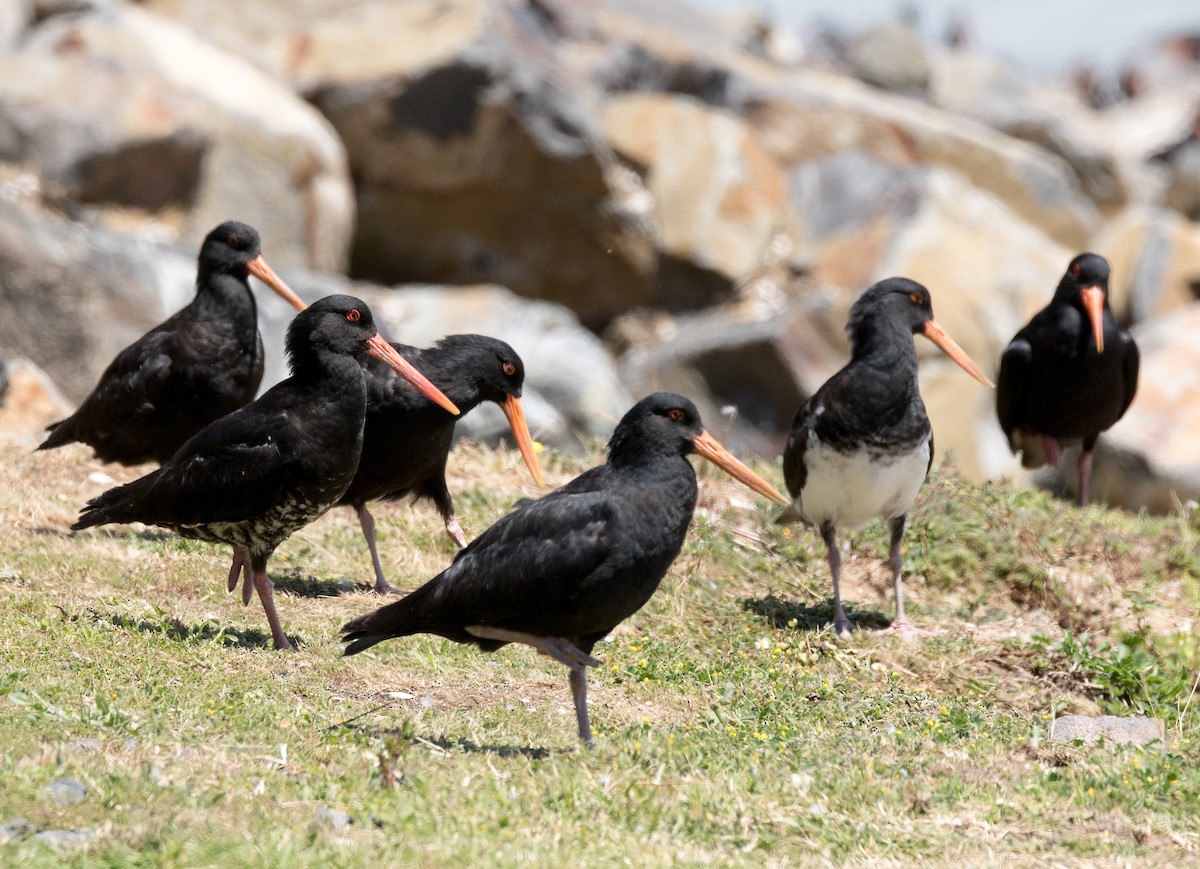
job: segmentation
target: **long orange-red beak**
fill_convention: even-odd
[[[430,381],[407,361],[377,332],[369,341],[367,353],[387,364],[425,396],[454,415],[459,415],[460,411],[452,401],[447,397]]]
[[[269,287],[298,311],[303,311],[306,307],[304,301],[272,270],[261,254],[248,263],[248,271]]]
[[[715,464],[731,476],[758,493],[784,506],[789,506],[791,502],[769,484],[731,454],[714,438],[707,431],[703,431],[693,439],[696,453]]]
[[[530,434],[519,398],[511,394],[506,397],[501,406],[512,430],[515,442],[537,486],[544,486],[544,479],[535,452],[532,438]]]
[[[923,334],[943,351],[965,371],[979,382],[989,388],[994,388],[994,384],[990,380],[970,357],[944,330],[933,318],[924,323]]]
[[[1104,353],[1103,327],[1104,291],[1098,286],[1084,287],[1080,292],[1083,305],[1088,314],[1098,353]]]

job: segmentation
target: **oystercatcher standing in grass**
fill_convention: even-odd
[[[88,502],[73,530],[109,523],[143,522],[170,528],[185,537],[232,545],[234,552],[228,583],[230,592],[243,576],[243,602],[248,604],[252,585],[261,599],[277,650],[291,648],[275,610],[271,582],[266,573],[267,558],[282,541],[332,507],[350,484],[359,462],[366,408],[366,381],[357,357],[367,353],[388,363],[427,397],[454,413],[456,407],[379,336],[368,307],[357,298],[338,294],[320,300],[293,318],[285,342],[292,374],[254,402],[211,423],[186,442],[161,468],[135,481],[110,490]]]
[[[365,366],[367,386],[367,410],[361,459],[355,477],[339,502],[355,508],[372,557],[376,583],[373,591],[380,594],[395,591],[385,579],[376,546],[374,521],[365,502],[379,498],[396,501],[407,496],[430,498],[441,515],[448,534],[461,549],[467,543],[456,517],[446,482],[446,466],[457,417],[430,402],[402,378],[381,363],[369,358]],[[498,404],[507,417],[516,444],[538,487],[544,483],[520,400],[525,371],[522,361],[509,344],[490,337],[469,334],[448,336],[428,350],[392,343],[397,353],[417,367],[465,414],[486,400]]]
[[[98,383],[73,415],[47,427],[51,433],[38,449],[47,449],[78,441],[90,445],[100,460],[127,464],[166,460],[190,437],[212,421],[250,402],[257,392],[263,375],[263,344],[257,328],[257,307],[247,279],[252,273],[293,306],[303,309],[303,302],[269,267],[262,256],[259,233],[248,225],[231,221],[220,224],[206,236],[199,254],[195,297],[191,303],[120,352],[109,365]]]
[[[525,643],[568,667],[580,739],[590,744],[592,738],[586,700],[586,667],[600,665],[590,654],[595,644],[647,602],[681,549],[697,500],[697,480],[687,456],[696,451],[757,492],[786,505],[786,498],[737,460],[703,429],[696,407],[685,396],[659,392],[639,402],[621,419],[609,443],[608,461],[540,499],[525,504],[492,525],[461,551],[446,570],[406,597],[343,626],[348,656],[388,639],[426,632],[491,651],[510,643]]]
[[[904,636],[922,632],[908,623],[903,604],[900,545],[907,514],[931,466],[934,450],[932,430],[918,388],[918,359],[912,335],[924,334],[974,378],[990,388],[992,384],[972,360],[934,320],[929,290],[910,279],[891,277],[872,286],[851,307],[847,328],[853,349],[851,360],[800,407],[782,458],[786,485],[795,502],[777,520],[780,524],[802,521],[818,527],[825,544],[834,590],[834,630],[843,635],[855,627],[843,610],[840,593],[840,555],[836,538],[837,529],[856,530],[876,518],[888,521],[891,537],[889,560],[895,586],[896,614],[890,629]]]
[[[1013,453],[1021,452],[1023,466],[1029,468],[1059,464],[1064,446],[1081,444],[1078,460],[1078,505],[1086,506],[1092,463],[1092,451],[1099,436],[1121,418],[1132,403],[1137,387],[1140,353],[1130,333],[1119,328],[1108,302],[1109,265],[1102,256],[1084,252],[1071,261],[1050,303],[1016,334],[1002,355],[998,379],[997,414]]]

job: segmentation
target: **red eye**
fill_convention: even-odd
[[[502,369],[505,375],[510,377],[514,375],[516,371],[516,365],[510,361],[503,363]]]
[[[226,240],[227,245],[235,249],[240,249],[241,241],[239,237],[235,235],[229,235]]]
[[[1071,276],[1078,279],[1081,275],[1082,270],[1080,264],[1076,263],[1073,263],[1070,268],[1070,272]]]
[[[361,318],[361,312],[357,309],[351,309],[346,315],[346,319],[351,322],[358,322]]]
[[[685,415],[683,410],[680,408],[671,408],[667,414],[669,418],[674,421],[682,421]]]
[[[914,304],[919,305],[923,304],[924,300],[923,294],[915,291],[909,294],[910,301]]]

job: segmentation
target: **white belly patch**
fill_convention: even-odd
[[[818,527],[829,520],[840,529],[855,530],[875,519],[891,519],[908,511],[925,478],[929,464],[930,437],[926,436],[915,448],[905,453],[895,454],[864,448],[851,452],[841,452],[821,443],[811,432],[803,455],[807,473],[804,488],[794,504],[806,520]]]

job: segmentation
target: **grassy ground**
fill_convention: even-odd
[[[117,527],[76,534],[66,531],[81,503],[107,486],[95,472],[129,480],[136,472],[96,464],[82,448],[34,454],[21,440],[0,444],[0,781],[0,827],[21,818],[34,830],[78,830],[76,845],[55,845],[27,834],[0,846],[0,865],[351,866],[378,863],[586,865],[944,863],[1071,866],[1194,861],[1200,841],[1200,732],[1193,692],[1199,662],[1194,626],[1200,594],[1200,519],[1193,508],[1161,520],[1069,506],[1038,493],[969,485],[952,474],[934,476],[910,518],[905,555],[910,617],[939,634],[911,645],[862,629],[847,643],[830,635],[829,580],[818,537],[806,529],[774,526],[767,503],[703,467],[700,509],[683,553],[651,603],[596,649],[606,665],[590,680],[595,750],[578,748],[564,668],[521,648],[486,655],[430,637],[388,642],[352,659],[339,658],[338,625],[379,603],[365,591],[371,568],[352,513],[338,509],[284,544],[270,564],[284,625],[300,651],[273,653],[261,609],[224,592],[228,552],[150,529]],[[533,488],[515,455],[465,447],[452,458],[451,488],[469,537]],[[445,565],[454,552],[431,508],[377,504],[384,567],[393,583],[411,588]],[[1143,749],[1048,744],[1049,720],[1068,711],[1154,714],[1167,722],[1170,746]],[[875,527],[854,538],[845,559],[850,614],[866,627],[886,625],[892,610],[883,531]],[[88,788],[81,803],[61,804],[45,788],[69,778]],[[584,466],[573,460],[543,455],[550,481],[561,482]],[[777,467],[758,470],[779,483]]]

